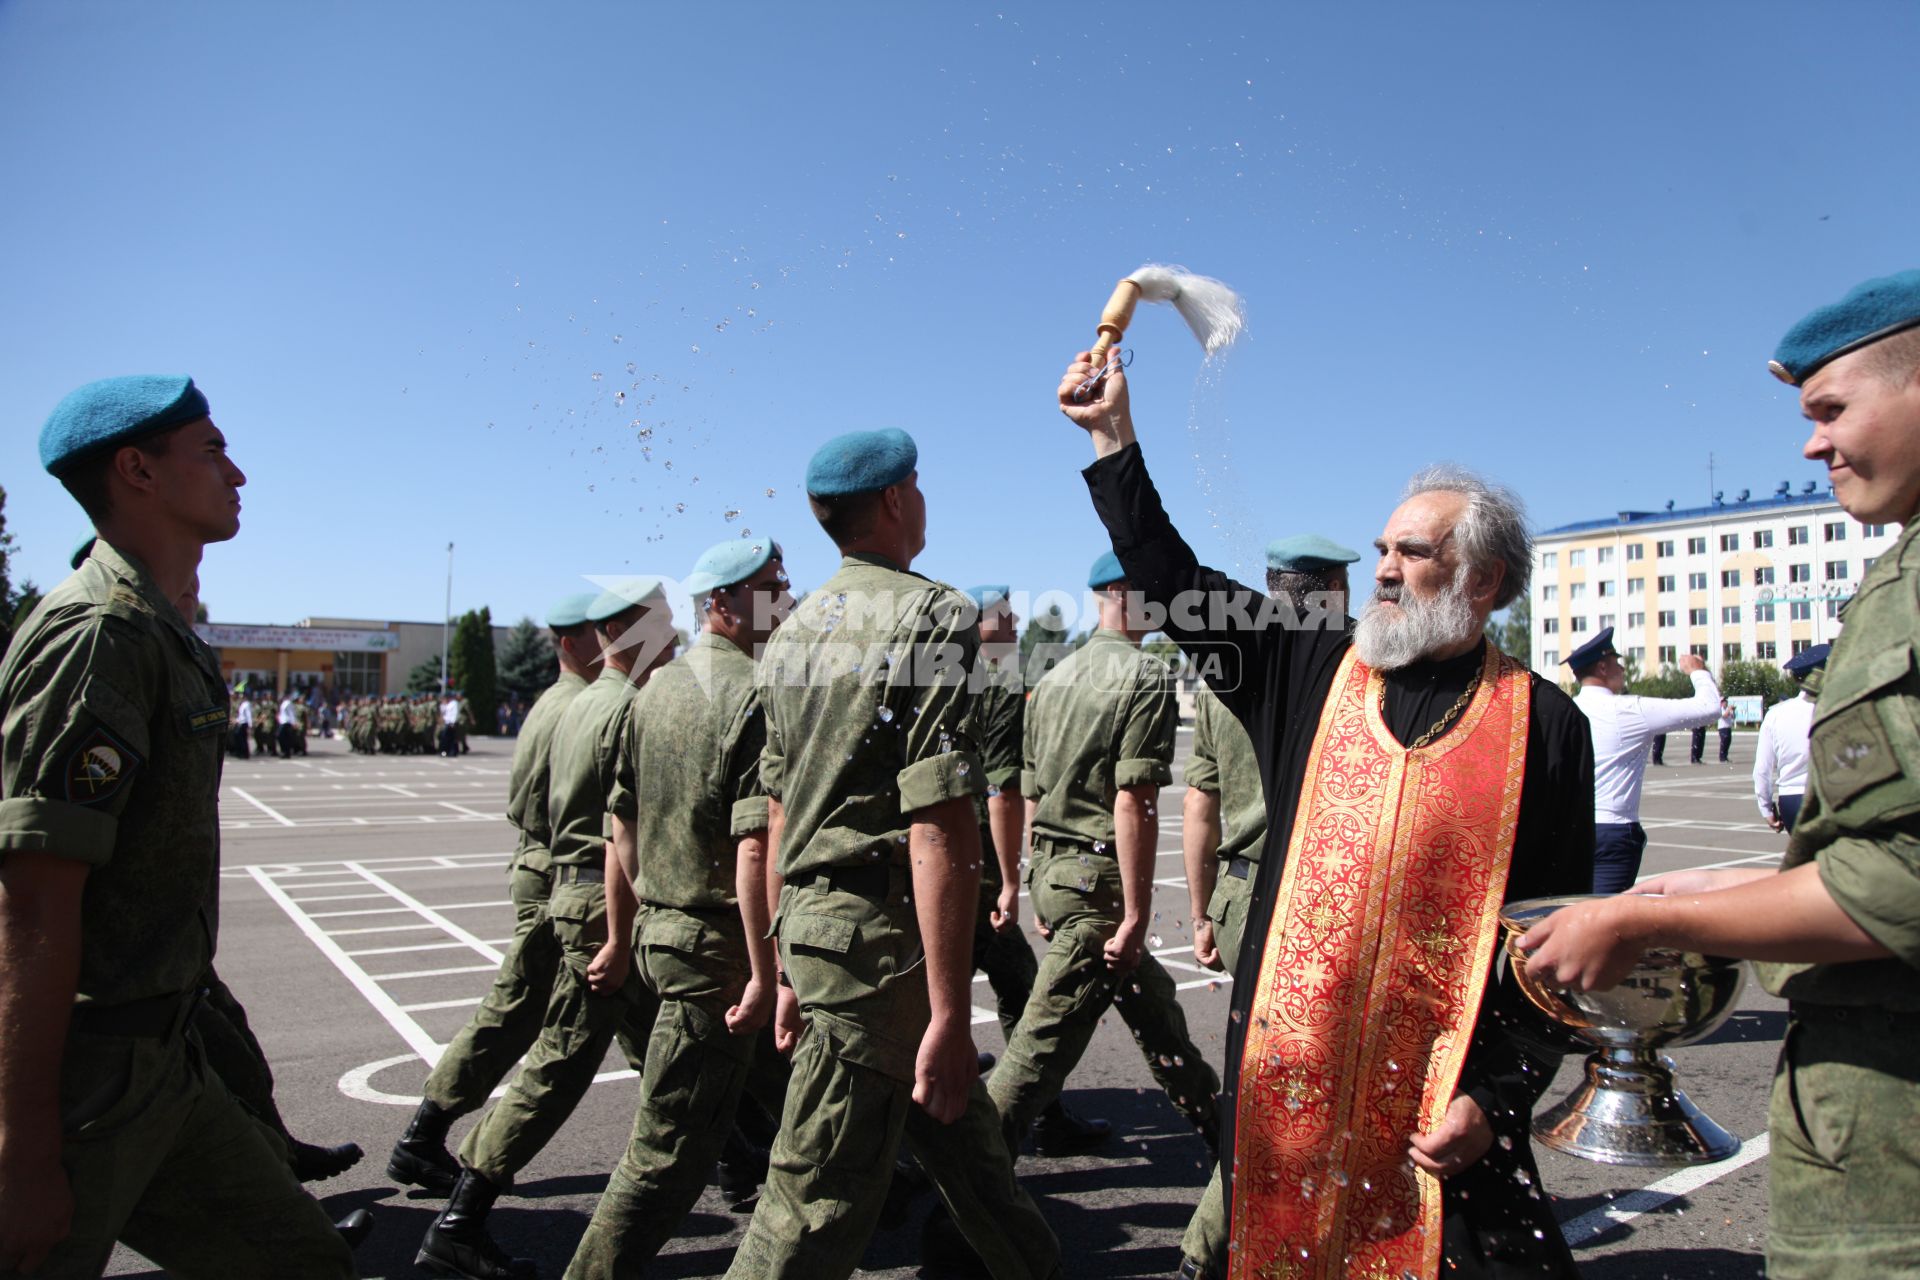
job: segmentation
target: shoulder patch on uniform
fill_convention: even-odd
[[[66,798],[69,802],[83,804],[99,803],[116,793],[142,762],[138,753],[104,727],[96,726],[70,754],[63,767]]]

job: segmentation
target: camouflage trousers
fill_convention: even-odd
[[[288,1159],[293,1140],[275,1103],[273,1076],[264,1052],[253,1034],[243,1006],[216,974],[209,970],[205,998],[193,1019],[208,1068],[218,1077],[241,1107],[268,1131],[268,1144]]]
[[[197,1035],[177,1028],[168,1036],[136,1037],[70,1033],[62,1078],[63,1165],[70,1183],[74,1207],[71,1231],[33,1275],[34,1280],[90,1280],[103,1274],[118,1240],[181,1280],[222,1280],[243,1275],[337,1280],[357,1275],[351,1253],[320,1204],[301,1188],[267,1130],[243,1109],[207,1064]]]
[[[657,1002],[631,967],[622,988],[607,994],[592,993],[586,978],[587,967],[608,938],[605,885],[589,880],[570,881],[561,868],[555,868],[555,886],[548,900],[548,912],[560,958],[541,1029],[521,1069],[505,1093],[468,1134],[459,1151],[460,1161],[498,1186],[510,1186],[515,1174],[537,1155],[565,1123],[586,1092],[616,1037],[635,1072],[642,1069]]]
[[[1149,953],[1131,974],[1115,975],[1106,969],[1103,946],[1115,933],[1123,911],[1119,866],[1112,856],[1049,841],[1029,866],[1028,883],[1036,917],[1049,923],[1053,933],[1030,998],[1004,1056],[990,1077],[990,1095],[1002,1118],[1009,1149],[1016,1150],[1032,1122],[1057,1098],[1109,1007],[1117,1007],[1133,1034],[1154,1077],[1184,1116],[1201,1129],[1211,1131],[1219,1079],[1190,1037],[1171,977]]]
[[[730,1280],[843,1280],[855,1270],[880,1213],[902,1139],[938,1188],[959,1229],[999,1280],[1046,1279],[1060,1274],[1059,1246],[1031,1198],[1017,1185],[995,1112],[982,1083],[974,1079],[966,1112],[953,1125],[941,1125],[911,1101],[916,1057],[930,1016],[924,956],[904,868],[894,868],[884,891],[868,896],[833,887],[833,871],[783,889],[778,924],[783,963],[808,1024],[797,1048],[766,1187],[727,1275]]]
[[[771,1030],[734,1035],[725,1024],[725,1012],[739,1001],[751,973],[742,921],[736,909],[697,913],[662,906],[643,906],[636,957],[643,985],[660,1004],[642,1070],[639,1105],[628,1147],[614,1171],[566,1272],[568,1280],[625,1280],[642,1276],[646,1264],[674,1234],[699,1197],[729,1135],[743,1090],[774,1115],[782,1112],[789,1066],[773,1046]]]
[[[1030,997],[1038,970],[1038,963],[1024,929],[1017,926],[1004,932],[994,930],[990,914],[997,908],[999,885],[983,880],[980,905],[975,923],[972,958],[973,968],[986,976],[995,1000],[995,1007],[1005,1040],[1010,1043],[1021,1013]]]
[[[471,1019],[445,1048],[424,1086],[425,1097],[456,1117],[478,1110],[536,1040],[544,1022],[560,962],[560,948],[547,912],[552,870],[517,859],[510,878],[510,895],[517,916],[513,938],[490,990]]]
[[[1205,1265],[1210,1274],[1224,1275],[1229,1261],[1228,1215],[1222,1176],[1217,1163],[1183,1237],[1182,1251],[1185,1256]],[[1252,881],[1252,868],[1246,878],[1231,876],[1223,865],[1207,910],[1225,974],[1233,974],[1242,942]]]
[[[1920,1276],[1920,1016],[1874,1008],[1813,1008],[1795,1005],[1776,1069],[1769,1109],[1770,1163],[1767,1275],[1775,1280],[1860,1280]]]

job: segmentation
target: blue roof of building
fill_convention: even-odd
[[[1823,486],[1818,492],[1783,495],[1774,494],[1762,499],[1717,503],[1708,506],[1660,511],[1620,511],[1614,517],[1575,522],[1542,531],[1536,536],[1543,537],[1626,528],[1637,528],[1716,517],[1743,516],[1766,511],[1784,511],[1821,505],[1831,505],[1834,500],[1830,486]]]

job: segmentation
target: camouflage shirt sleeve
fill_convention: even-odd
[[[908,610],[904,622],[911,630],[900,659],[891,665],[887,704],[907,711],[903,765],[896,778],[903,815],[950,800],[978,794],[985,790],[984,772],[968,731],[973,695],[969,680],[977,656],[978,638],[970,603],[953,591],[937,591],[924,608]]]
[[[1843,837],[1822,848],[1816,856],[1821,880],[1834,900],[1858,926],[1909,966],[1920,968],[1920,838],[1903,830],[1879,838]]]
[[[635,763],[638,757],[640,717],[630,712],[621,718],[621,726],[616,738],[610,785],[607,790],[607,812],[629,823],[633,822],[637,815]]]
[[[1121,787],[1170,784],[1177,720],[1177,707],[1169,668],[1155,659],[1145,658],[1139,665],[1135,686],[1122,712],[1114,769],[1114,786]]]
[[[759,698],[756,693],[756,700],[761,705],[764,739],[760,754],[759,766],[760,788],[769,799],[778,801],[782,797],[785,756],[783,739],[772,702]],[[763,687],[768,681],[777,678],[777,669],[771,665],[772,657],[770,652],[756,665],[756,683]]]
[[[38,851],[102,866],[112,859],[120,815],[150,751],[151,691],[164,685],[158,659],[146,634],[136,623],[113,614],[78,609],[70,619],[50,619],[25,641],[30,650],[8,662],[0,745],[0,852]]]
[[[1184,768],[1184,782],[1189,787],[1218,794],[1221,790],[1222,784],[1217,752],[1213,710],[1209,704],[1210,694],[1202,690],[1196,702],[1195,719],[1190,756]]]
[[[1022,779],[1023,751],[1024,699],[1020,690],[989,685],[981,696],[978,720],[980,727],[979,747],[988,786],[998,788],[1019,787]]]
[[[769,801],[761,776],[766,740],[766,716],[759,698],[756,693],[747,699],[731,727],[724,763],[724,794],[731,804],[730,834],[737,837],[765,831],[769,824]]]

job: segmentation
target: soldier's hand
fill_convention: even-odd
[[[1194,947],[1195,960],[1205,968],[1216,971],[1223,971],[1223,965],[1214,936],[1213,922],[1204,916],[1195,920]]]
[[[941,1125],[953,1124],[965,1113],[972,1084],[980,1074],[978,1054],[966,1023],[935,1020],[929,1025],[922,1039],[916,1061],[913,1100]]]
[[[1678,670],[1685,675],[1706,670],[1706,662],[1697,655],[1690,652],[1678,656],[1677,663]]]
[[[791,1055],[805,1027],[795,992],[789,987],[781,986],[777,988],[774,1018],[774,1040],[777,1051],[784,1055]]]
[[[1457,1094],[1440,1122],[1430,1133],[1413,1135],[1410,1141],[1409,1156],[1418,1167],[1440,1178],[1457,1174],[1480,1160],[1493,1143],[1495,1135],[1482,1109],[1472,1098],[1464,1094]]]
[[[587,979],[590,991],[598,995],[608,995],[617,992],[626,982],[631,970],[631,946],[625,939],[610,938],[596,953],[587,970]]]
[[[32,1273],[70,1232],[74,1205],[67,1174],[60,1162],[60,1136],[56,1123],[49,1137],[4,1143],[5,1156],[0,1159],[0,1272]]]
[[[1628,889],[1627,893],[1639,895],[1680,896],[1717,891],[1737,886],[1776,873],[1766,869],[1744,868],[1711,868],[1684,870],[1662,874],[1637,883]]]
[[[1113,973],[1128,973],[1137,968],[1142,958],[1145,942],[1145,923],[1137,919],[1124,917],[1117,931],[1104,945],[1103,950],[1107,969]]]
[[[1052,936],[1052,929],[1045,920],[1036,916],[1033,927],[1036,933],[1042,940],[1050,941]]]
[[[1618,985],[1637,963],[1645,948],[1637,939],[1633,913],[1646,905],[1644,898],[1622,895],[1563,907],[1537,923],[1516,944],[1529,955],[1525,963],[1529,973],[1550,985],[1580,991],[1606,990]]]
[[[1063,414],[1093,437],[1097,447],[1106,442],[1103,453],[1122,446],[1134,438],[1127,381],[1124,370],[1117,366],[1117,350],[1109,354],[1109,362],[1116,366],[1096,385],[1083,393],[1081,389],[1101,367],[1091,363],[1091,351],[1081,351],[1067,369],[1058,390],[1058,402]]]
[[[1767,814],[1767,821],[1771,830],[1777,833],[1785,830],[1785,824],[1776,812]]]
[[[1017,931],[1019,914],[1018,905],[1018,886],[1014,884],[1003,884],[998,895],[996,907],[990,914],[990,924],[996,932]]]
[[[756,977],[750,977],[738,1002],[726,1011],[724,1018],[729,1032],[736,1035],[753,1034],[763,1027],[773,1015],[776,1001],[772,991]]]

